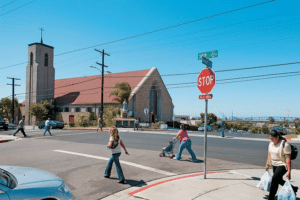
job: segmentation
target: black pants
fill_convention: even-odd
[[[284,182],[283,177],[287,171],[285,167],[286,166],[278,166],[280,167],[273,166],[273,173],[271,185],[270,190],[269,196],[269,200],[274,200],[278,189],[279,184],[283,186],[285,184],[285,180]],[[294,186],[292,186],[293,188],[294,190]]]
[[[15,136],[20,130],[23,134],[25,138],[26,136],[24,129],[25,128],[18,128],[16,132],[13,134]]]

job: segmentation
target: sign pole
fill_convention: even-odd
[[[201,93],[205,95],[199,95],[199,99],[205,99],[205,107],[204,126],[204,179],[206,179],[206,167],[207,147],[207,117],[208,103],[208,99],[212,99],[212,94],[207,94],[211,91],[215,84],[215,74],[212,70],[212,62],[207,58],[211,58],[218,57],[218,50],[216,50],[211,52],[199,53],[198,56],[198,60],[202,60],[202,63],[207,67],[201,71],[197,79],[197,86]]]
[[[207,147],[207,115],[208,101],[209,100],[205,99],[205,113],[204,124],[205,122],[204,127],[204,179],[206,179],[206,163]]]

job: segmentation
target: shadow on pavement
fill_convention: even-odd
[[[147,185],[143,180],[138,181],[134,180],[126,179],[126,183],[124,184],[129,184],[131,186],[141,187]]]

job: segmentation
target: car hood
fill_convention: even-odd
[[[53,174],[39,169],[27,167],[15,166],[6,166],[0,165],[0,169],[1,168],[10,173],[17,179],[17,187],[14,189],[28,188],[33,187],[31,188],[44,187],[59,187],[63,182],[64,181],[57,176]]]

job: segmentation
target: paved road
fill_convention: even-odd
[[[74,199],[99,199],[116,192],[137,184],[165,177],[181,174],[199,172],[203,172],[203,134],[199,132],[191,134],[192,144],[193,149],[200,160],[198,163],[194,163],[188,162],[190,157],[185,151],[181,162],[165,158],[158,157],[162,147],[167,145],[168,141],[173,138],[176,132],[168,132],[166,135],[159,132],[154,133],[122,132],[120,134],[130,154],[129,156],[124,154],[121,156],[123,171],[129,184],[123,185],[117,184],[115,168],[112,173],[112,179],[104,179],[103,175],[107,160],[110,156],[110,152],[106,150],[106,145],[108,141],[108,132],[64,130],[52,130],[54,136],[50,137],[42,137],[42,130],[27,130],[28,138],[21,139],[15,142],[1,143],[0,148],[1,154],[0,163],[8,165],[17,165],[34,167],[49,171],[63,178],[72,190],[76,198]],[[227,138],[216,137],[212,133],[208,139],[208,154],[207,171],[217,170],[236,169],[263,168],[265,162],[266,150],[269,141],[265,138],[262,138],[263,141],[236,139],[228,135]],[[292,165],[297,168],[300,168],[300,164],[298,160]],[[11,131],[0,133],[2,134],[13,133]],[[300,149],[299,142],[295,145]],[[21,133],[18,137],[22,138]]]

